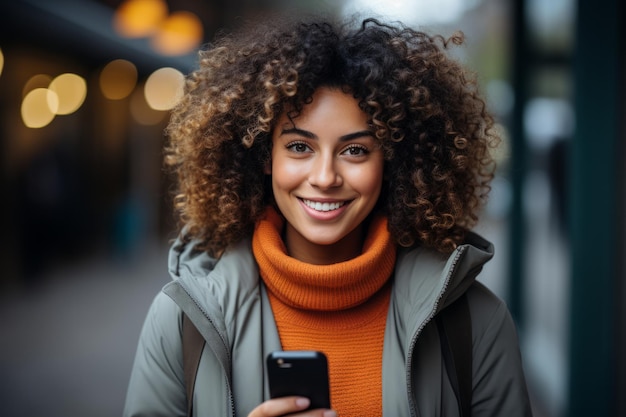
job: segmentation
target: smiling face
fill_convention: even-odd
[[[305,105],[300,115],[290,120],[287,114],[280,115],[272,135],[272,156],[271,169],[273,193],[277,206],[286,219],[285,242],[289,254],[296,259],[315,264],[329,264],[347,260],[361,253],[364,233],[362,224],[377,203],[381,191],[384,165],[383,152],[369,127],[367,114],[360,109],[356,99],[340,90],[322,87],[316,91],[310,104]]]

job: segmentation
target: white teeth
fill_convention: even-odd
[[[335,210],[339,208],[345,204],[345,202],[325,203],[310,201],[312,200],[303,200],[306,205],[311,208],[317,211],[320,211],[325,212]]]

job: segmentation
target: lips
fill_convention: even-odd
[[[305,205],[314,210],[322,212],[326,212],[336,210],[348,203],[346,201],[336,202],[318,202],[310,200],[302,199]]]

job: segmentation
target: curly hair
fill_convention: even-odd
[[[326,19],[292,21],[284,19],[246,27],[235,33],[219,35],[215,42],[199,51],[199,67],[187,77],[184,96],[173,111],[166,133],[169,138],[165,151],[165,163],[176,175],[178,189],[174,201],[185,236],[198,241],[199,248],[217,257],[229,245],[251,234],[267,205],[273,204],[271,185],[263,171],[271,156],[271,135],[273,124],[285,109],[300,111],[320,86],[341,87],[352,93],[369,117],[372,128],[385,153],[383,188],[377,208],[387,214],[390,234],[400,246],[425,245],[442,252],[451,252],[465,237],[466,232],[477,222],[479,211],[486,200],[495,165],[489,149],[500,140],[493,128],[494,122],[480,95],[474,75],[447,54],[448,47],[464,43],[463,35],[458,33],[449,38],[429,35],[398,23],[388,24],[369,18],[355,26]]]

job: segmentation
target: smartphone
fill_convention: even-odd
[[[330,394],[327,358],[322,352],[314,351],[274,351],[267,356],[267,363],[270,398],[296,395],[309,398],[311,402],[309,409],[330,408]]]

